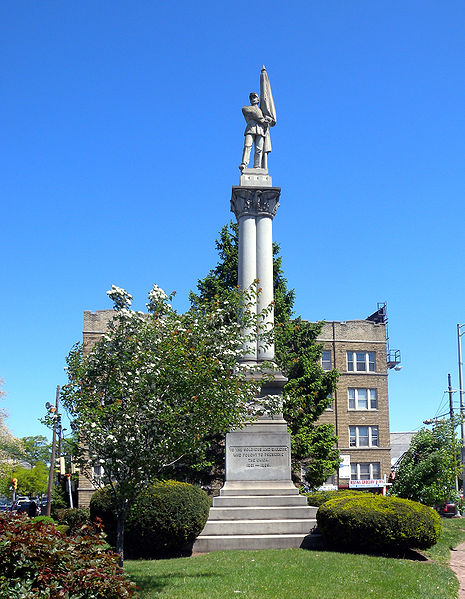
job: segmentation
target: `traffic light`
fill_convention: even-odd
[[[12,478],[12,484],[13,490],[16,490],[17,488],[17,480],[16,478]]]

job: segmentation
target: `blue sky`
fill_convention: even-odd
[[[58,384],[65,384],[65,357],[74,342],[81,340],[83,310],[110,308],[105,292],[113,283],[130,290],[141,310],[152,283],[177,292],[176,308],[186,309],[189,289],[217,262],[214,241],[221,226],[229,220],[230,187],[238,183],[244,124],[241,109],[258,85],[261,63],[267,66],[277,110],[269,165],[274,184],[282,187],[281,205],[274,223],[274,238],[280,242],[288,284],[297,290],[296,312],[309,320],[347,320],[367,317],[382,300],[388,303],[391,346],[402,351],[403,370],[390,373],[391,430],[417,430],[424,419],[442,413],[448,372],[457,388],[456,324],[465,322],[463,271],[465,92],[463,64],[465,4],[457,1],[435,2],[424,0],[386,1],[222,2],[85,1],[4,2],[0,8],[3,155],[0,161],[1,271],[0,377],[4,378],[9,427],[18,436],[47,432],[38,421]]]

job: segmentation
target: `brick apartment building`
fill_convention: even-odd
[[[318,338],[323,345],[322,366],[326,371],[336,367],[340,374],[331,405],[320,418],[320,422],[333,424],[338,438],[338,447],[344,460],[339,471],[327,482],[327,486],[343,488],[351,486],[350,481],[365,481],[354,485],[365,485],[369,488],[381,486],[380,482],[371,483],[368,481],[379,481],[390,475],[390,444],[388,382],[388,371],[392,368],[399,369],[400,355],[399,350],[390,350],[387,329],[386,304],[379,304],[377,311],[366,319],[341,322],[335,321],[326,321]]]

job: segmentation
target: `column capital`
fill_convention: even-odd
[[[279,205],[279,200],[281,188],[277,187],[270,187],[264,188],[237,186],[233,186],[231,198],[231,210],[235,215],[238,221],[243,216],[267,216],[273,218]]]

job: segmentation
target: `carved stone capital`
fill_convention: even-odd
[[[231,210],[235,215],[238,221],[243,215],[254,216],[267,216],[273,218],[279,205],[279,200],[281,188],[277,187],[259,188],[253,187],[233,186],[231,198]]]

